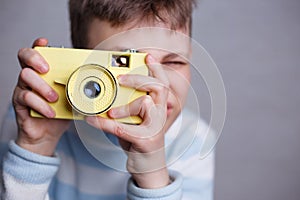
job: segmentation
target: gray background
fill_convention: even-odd
[[[300,122],[299,118],[300,106],[300,92],[299,88],[300,68],[300,0],[294,0],[202,0],[195,13],[193,34],[195,39],[203,45],[213,58],[218,66],[223,77],[227,93],[227,116],[225,126],[217,146],[215,198],[224,200],[241,199],[265,199],[280,200],[284,199],[295,200],[300,198]],[[67,7],[66,0],[28,0],[24,1],[16,0],[0,0],[0,59],[1,63],[0,84],[0,120],[3,117],[15,85],[19,68],[16,55],[19,48],[31,46],[32,39],[42,36],[49,38],[53,46],[70,46]],[[204,116],[209,116],[209,109],[204,109]]]

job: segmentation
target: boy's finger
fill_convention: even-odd
[[[150,96],[144,96],[137,99],[130,103],[123,106],[116,107],[109,110],[108,113],[109,117],[113,118],[114,119],[118,119],[127,117],[132,116],[139,116],[143,118],[145,118],[146,113],[149,108],[155,104]]]
[[[119,83],[123,86],[134,88],[140,91],[149,92],[150,96],[153,97],[155,103],[158,104],[164,104],[166,103],[169,91],[169,85],[165,85],[157,79],[152,77],[147,77],[139,75],[133,75],[129,74],[127,75],[122,75],[118,77],[118,79]]]
[[[30,87],[33,90],[37,92],[40,96],[44,98],[48,101],[51,102],[55,102],[58,98],[58,94],[41,78],[36,72],[29,68],[25,68],[21,71],[20,75],[19,80],[22,85],[19,84],[21,87],[25,85]]]
[[[36,39],[33,43],[32,48],[33,48],[37,46],[47,46],[48,44],[48,40],[45,38],[40,38]]]
[[[47,102],[44,101],[44,100],[34,93],[30,91],[26,90],[19,90],[16,95],[15,98],[15,102],[16,102],[20,105],[24,105],[22,106],[28,107],[36,111],[42,115],[48,118],[54,118],[55,116],[55,111],[49,106]]]
[[[22,68],[30,67],[40,73],[44,73],[48,72],[49,68],[49,66],[47,62],[45,60],[38,52],[33,49],[29,48],[21,48],[18,53],[18,57],[20,64]]]
[[[147,127],[148,131],[144,131],[138,130],[135,135],[133,131],[133,136],[146,138],[151,137],[159,133],[164,125],[166,116],[166,107],[161,106],[154,103],[151,97],[147,95],[139,98],[129,104],[122,106],[113,108],[109,111],[108,112],[109,117],[113,118],[114,119],[118,119],[131,116],[139,116],[141,117],[143,121],[139,126],[139,128],[143,128]]]
[[[156,126],[158,127],[153,127],[142,125],[144,126],[138,125],[133,125],[121,123],[114,120],[109,119],[95,116],[92,117],[86,117],[86,122],[92,126],[96,128],[104,131],[108,133],[112,134],[121,139],[139,146],[139,143],[143,141],[144,139],[148,139],[156,136],[162,129],[162,127]]]
[[[131,125],[128,125],[120,123],[114,120],[104,118],[100,117],[86,117],[86,122],[92,126],[96,128],[112,134],[126,141],[131,143],[135,143],[136,137],[132,136],[137,134],[134,133],[135,128],[131,127]]]
[[[161,64],[160,64],[156,61],[152,55],[148,54],[146,58],[146,63],[150,71],[152,76],[158,79],[164,83],[165,85],[169,85],[169,81],[167,76]]]
[[[125,75],[119,75],[118,78],[118,82],[123,86],[133,88],[142,91],[148,92],[152,91],[154,86],[160,85],[164,85],[158,81],[158,79],[151,77],[150,76],[146,77],[142,75],[134,74],[127,74]]]

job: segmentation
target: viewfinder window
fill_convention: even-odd
[[[129,68],[129,65],[130,57],[126,55],[113,55],[112,58],[112,67],[125,67]]]

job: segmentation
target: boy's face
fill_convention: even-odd
[[[161,64],[165,71],[169,82],[170,91],[168,96],[167,105],[167,119],[165,128],[169,128],[180,112],[186,100],[190,82],[190,67],[188,61],[185,59],[189,59],[191,55],[191,50],[189,37],[189,30],[176,30],[177,34],[173,31],[168,30],[169,28],[166,24],[160,23],[150,26],[154,28],[163,28],[161,33],[157,31],[152,32],[148,30],[150,25],[141,23],[137,25],[131,25],[131,24],[119,27],[112,27],[109,23],[95,19],[91,23],[88,32],[88,44],[87,48],[93,49],[101,43],[104,43],[101,47],[101,49],[118,51],[126,49],[138,49],[139,51],[151,54],[155,59],[157,63]],[[110,41],[108,38],[120,33],[137,28],[142,28],[144,27],[148,27],[147,29],[136,32],[130,33],[124,38],[122,33],[122,37],[116,37],[110,42],[105,47],[105,41]]]

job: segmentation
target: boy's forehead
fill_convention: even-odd
[[[176,53],[186,56],[189,54],[190,48],[190,42],[189,31],[184,29],[174,31],[169,29],[167,25],[158,23],[150,26],[146,24],[139,23],[139,25],[129,25],[118,27],[112,27],[108,22],[104,22],[96,19],[90,25],[88,33],[88,48],[93,48],[108,50],[138,49],[158,49],[166,51],[170,51]]]

